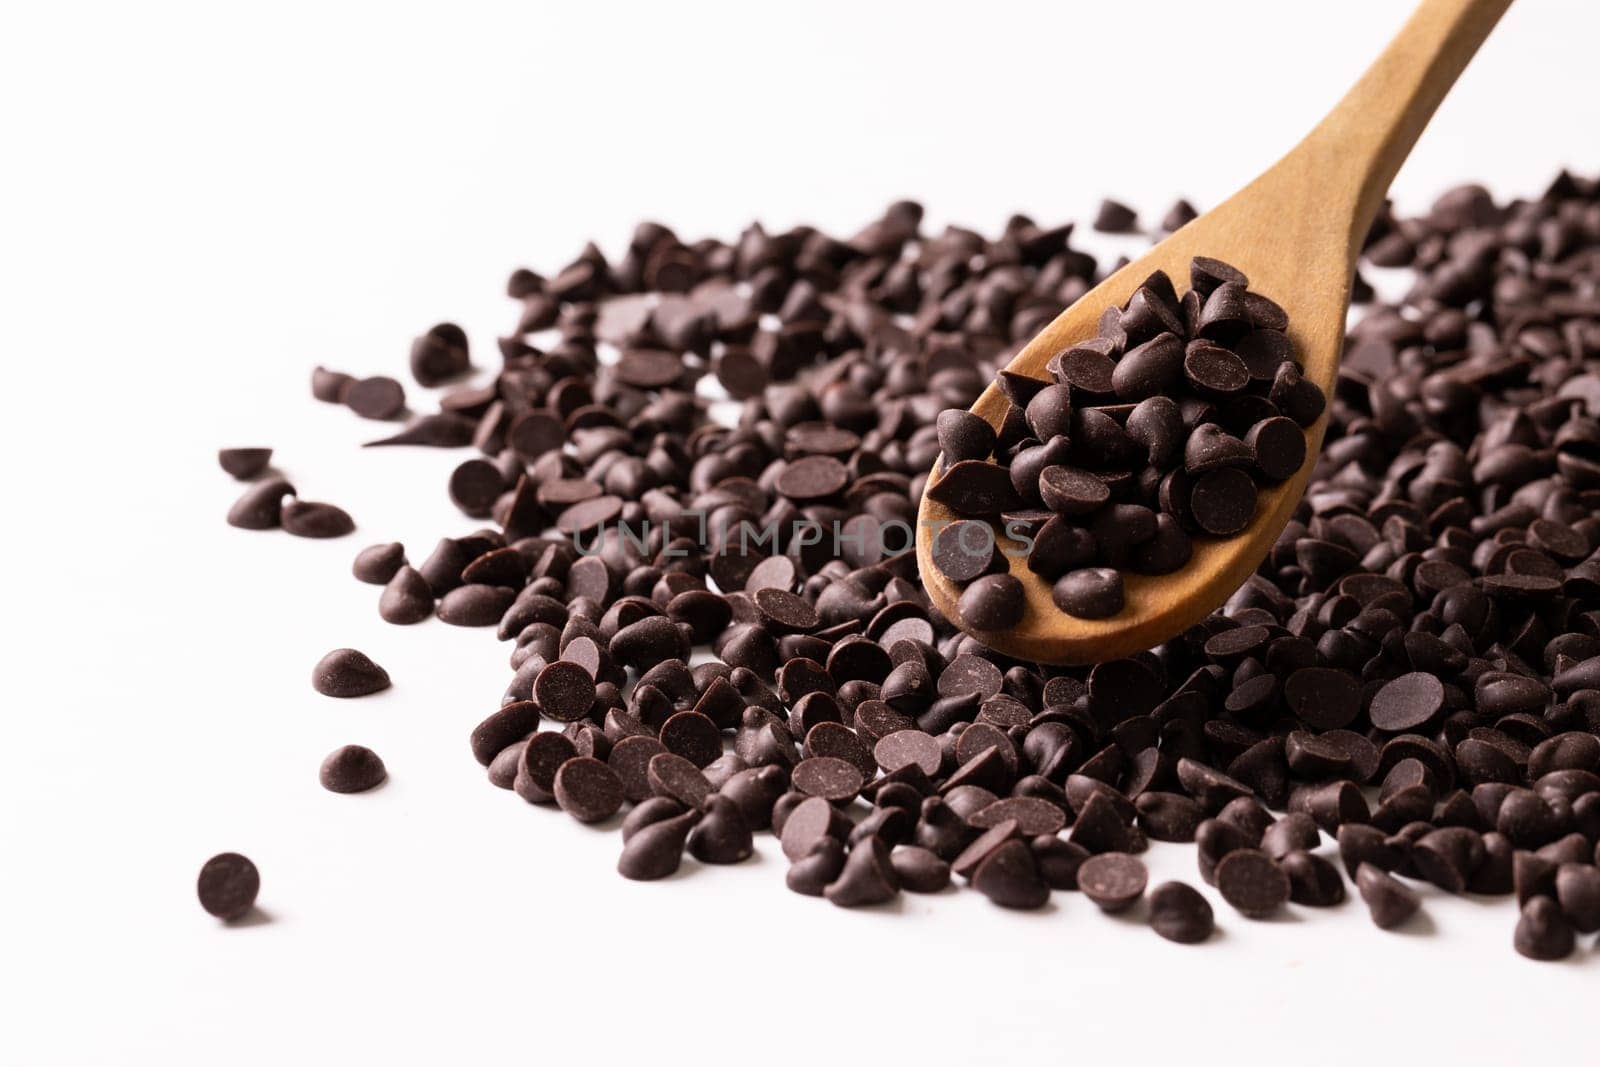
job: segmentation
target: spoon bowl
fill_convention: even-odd
[[[1306,377],[1331,398],[1343,345],[1351,285],[1360,248],[1395,173],[1438,104],[1512,0],[1425,0],[1392,43],[1333,111],[1288,155],[1223,204],[1191,222],[1109,277],[1060,314],[1010,362],[1007,371],[1047,380],[1046,363],[1058,352],[1096,335],[1102,310],[1123,305],[1155,270],[1164,270],[1181,288],[1196,255],[1229,263],[1247,275],[1250,289],[1276,301],[1289,314],[1288,332]],[[1011,571],[1022,582],[1026,602],[1021,622],[1006,631],[968,630],[988,647],[1019,659],[1055,665],[1082,664],[1120,658],[1169,640],[1213,612],[1255,571],[1289,521],[1312,473],[1326,428],[1327,413],[1305,429],[1307,454],[1299,471],[1279,485],[1261,488],[1252,524],[1234,538],[1196,538],[1190,562],[1174,573],[1149,577],[1124,573],[1125,607],[1114,617],[1090,620],[1065,615],[1052,602],[1051,585],[1029,570],[1020,545],[996,531]],[[962,590],[932,566],[932,537],[943,526],[961,517],[924,492],[919,511],[917,550],[920,575],[933,603],[950,621],[962,625],[956,606]],[[992,382],[970,409],[998,429],[1010,402]],[[929,474],[929,488],[943,476],[943,457]]]

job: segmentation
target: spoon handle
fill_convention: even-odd
[[[1509,6],[1512,0],[1422,0],[1405,25],[1359,80],[1296,150],[1311,157],[1326,178],[1328,187],[1352,198],[1351,262],[1378,211],[1392,180],[1441,101]]]

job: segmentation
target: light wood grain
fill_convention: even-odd
[[[1435,109],[1512,0],[1424,0],[1401,31],[1352,89],[1303,141],[1250,185],[1103,281],[1046,327],[1009,365],[1010,370],[1042,379],[1050,356],[1095,334],[1102,309],[1125,302],[1147,276],[1160,268],[1187,289],[1189,259],[1200,254],[1230,262],[1248,275],[1251,288],[1279,302],[1290,315],[1289,333],[1309,379],[1331,394],[1339,364],[1355,259],[1391,181]],[[1172,638],[1213,611],[1256,569],[1288,521],[1305,488],[1323,439],[1326,417],[1308,429],[1308,459],[1293,479],[1261,493],[1255,520],[1246,532],[1230,540],[1197,539],[1192,562],[1174,574],[1156,577],[1125,575],[1127,606],[1116,618],[1091,621],[1065,616],[1051,602],[1050,586],[1033,575],[1020,555],[1011,555],[1010,570],[1023,581],[1027,599],[1024,620],[1009,632],[973,632],[988,646],[1021,659],[1054,664],[1081,664],[1122,657]],[[932,567],[932,533],[958,516],[925,495],[919,513],[917,552],[923,582],[936,607],[954,622],[960,589]],[[1009,403],[992,383],[971,410],[998,427]],[[936,465],[928,484],[937,482],[943,469]]]

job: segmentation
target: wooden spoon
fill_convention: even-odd
[[[1333,110],[1288,155],[1220,206],[1196,219],[1108,278],[1057,317],[1010,362],[1009,371],[1044,379],[1050,356],[1095,334],[1102,309],[1123,304],[1152,272],[1160,268],[1185,287],[1191,258],[1201,254],[1233,264],[1248,276],[1251,289],[1274,299],[1289,313],[1289,335],[1303,361],[1303,375],[1331,396],[1342,349],[1352,277],[1360,248],[1395,174],[1441,100],[1512,0],[1424,0],[1393,41]],[[1259,565],[1288,521],[1308,482],[1325,430],[1326,415],[1307,430],[1307,459],[1298,473],[1281,485],[1261,491],[1254,523],[1236,538],[1196,540],[1191,562],[1172,574],[1149,578],[1124,573],[1126,607],[1112,619],[1086,620],[1065,615],[1053,605],[1050,585],[1029,571],[1019,546],[1010,542],[1009,566],[1027,593],[1024,619],[1008,631],[970,631],[991,648],[1023,660],[1054,664],[1080,664],[1124,657],[1177,635],[1221,605]],[[932,566],[932,535],[958,515],[923,494],[916,541],[920,573],[934,605],[955,623],[960,589]],[[992,382],[971,409],[998,428],[1009,402]],[[942,476],[942,462],[932,469],[929,486]]]

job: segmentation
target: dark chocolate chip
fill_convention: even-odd
[[[246,856],[229,852],[213,856],[202,866],[197,883],[197,892],[202,907],[213,916],[228,921],[240,919],[250,912],[254,906],[260,887],[259,871]]]
[[[359,650],[342,648],[328,652],[315,666],[312,672],[312,685],[321,694],[333,697],[350,698],[372,694],[388,688],[391,683],[388,673]]]
[[[357,745],[346,745],[329,754],[322,762],[319,773],[319,781],[326,790],[338,793],[354,793],[367,791],[381,784],[387,777],[385,765],[379,756],[369,748]]]

